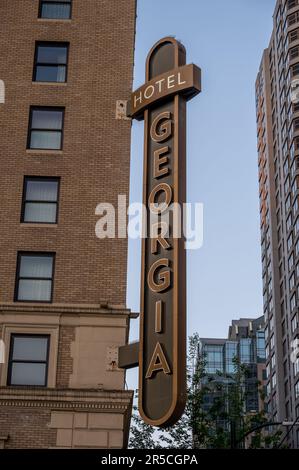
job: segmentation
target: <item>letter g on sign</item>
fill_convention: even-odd
[[[158,115],[154,120],[151,126],[150,134],[153,141],[158,143],[159,142],[163,142],[169,138],[172,134],[172,123],[170,119],[171,117],[171,113],[169,112],[163,112]]]
[[[170,277],[169,260],[165,258],[157,261],[152,265],[149,271],[148,276],[148,285],[152,292],[159,293],[157,292],[162,292],[169,288],[170,284]],[[157,273],[157,272],[160,267],[164,267],[169,268],[159,271],[161,272]],[[158,278],[160,282],[156,284],[155,277],[158,274]]]

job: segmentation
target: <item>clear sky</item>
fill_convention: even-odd
[[[170,35],[182,41],[187,50],[187,63],[196,63],[202,70],[202,93],[188,104],[187,175],[187,201],[204,203],[204,245],[200,250],[187,252],[187,311],[188,335],[197,332],[203,337],[226,337],[230,320],[242,317],[257,317],[262,314],[262,282],[260,252],[259,213],[256,138],[255,101],[254,85],[263,50],[268,46],[272,29],[272,16],[276,0],[138,0],[138,10],[135,57],[134,90],[144,83],[145,60],[150,47],[161,38]],[[131,176],[131,202],[142,202],[143,123],[134,122],[132,137]],[[137,313],[140,307],[140,259],[141,247],[139,241],[129,241],[128,282],[127,306]],[[137,368],[127,374],[128,387],[136,388],[137,372]],[[131,322],[131,340],[138,339],[139,320]]]

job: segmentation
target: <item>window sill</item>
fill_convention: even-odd
[[[53,228],[57,228],[58,224],[56,223],[36,223],[30,222],[26,223],[22,222],[20,224],[21,227],[37,228],[41,228],[41,227],[45,228],[49,228],[49,227]]]
[[[32,81],[32,85],[37,86],[37,85],[50,86],[60,86],[65,87],[67,86],[67,82],[46,82],[36,81]]]
[[[43,149],[39,150],[31,149],[26,149],[26,153],[29,155],[35,156],[46,155],[63,155],[63,151],[61,150],[47,150]]]
[[[17,298],[14,302],[17,304],[22,304],[26,305],[30,304],[34,305],[38,305],[38,304],[42,306],[43,305],[51,305],[52,303],[52,301],[31,300],[17,300]]]
[[[52,22],[59,23],[71,23],[72,21],[72,19],[66,19],[44,18],[37,18],[37,21],[40,22],[49,22],[54,23]]]

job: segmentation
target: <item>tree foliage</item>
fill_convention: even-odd
[[[263,427],[254,432],[250,431],[268,423],[264,410],[258,413],[246,413],[246,393],[245,380],[248,373],[246,366],[234,358],[234,373],[230,375],[221,373],[212,376],[207,374],[205,370],[205,357],[198,354],[199,348],[199,335],[195,334],[189,338],[189,349],[187,371],[187,403],[184,415],[175,426],[161,430],[145,424],[139,416],[136,406],[134,407],[132,419],[129,447],[136,449],[156,449],[167,448],[171,449],[218,448],[235,448],[239,447],[258,448],[275,447],[281,438],[281,430],[274,429],[273,433],[266,432]],[[205,402],[207,396],[213,396],[212,404],[206,407]],[[244,437],[248,434],[246,441]]]

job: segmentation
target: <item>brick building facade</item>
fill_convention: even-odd
[[[125,119],[116,119],[116,101],[129,99],[132,86],[136,7],[135,0],[2,0],[0,6],[0,52],[2,59],[0,66],[0,78],[5,83],[5,103],[0,105],[0,151],[1,161],[0,186],[0,336],[5,346],[5,361],[0,367],[0,447],[81,447],[120,448],[126,445],[133,393],[124,390],[124,372],[116,367],[117,348],[127,342],[131,314],[126,308],[127,239],[99,239],[95,236],[96,206],[103,201],[116,205],[118,194],[129,195],[129,179],[131,122]]]

